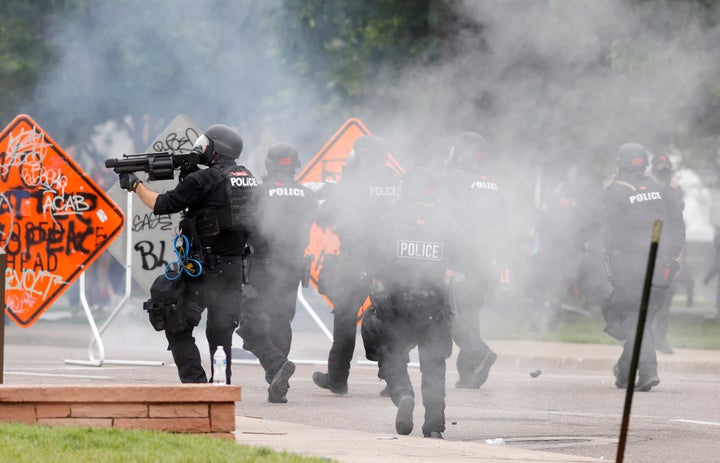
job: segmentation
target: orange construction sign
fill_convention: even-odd
[[[0,247],[7,255],[5,298],[5,310],[9,317],[22,327],[30,327],[100,254],[121,231],[124,220],[122,212],[112,201],[62,149],[58,144],[27,115],[18,115],[0,134]]]
[[[306,165],[296,177],[296,181],[303,184],[314,183],[337,182],[342,176],[342,168],[346,161],[352,149],[354,142],[363,135],[371,135],[370,131],[358,120],[353,118],[345,122],[343,125],[335,134]]]
[[[342,178],[342,169],[347,161],[356,140],[362,136],[372,134],[359,120],[353,118],[348,120],[306,165],[296,177],[296,181],[309,186],[313,184],[336,183]],[[323,229],[314,223],[311,229],[309,245],[306,251],[306,255],[313,255],[314,259],[311,265],[309,282],[317,291],[319,278],[322,271],[326,256],[340,253],[340,239],[330,228]],[[388,153],[387,166],[392,169],[399,175],[405,172],[397,161]],[[370,305],[369,296],[358,310],[358,324],[363,313]],[[321,295],[332,308],[334,303],[325,295]]]

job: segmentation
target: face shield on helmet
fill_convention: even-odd
[[[450,165],[478,165],[487,159],[488,142],[483,136],[474,132],[463,132],[456,137],[448,155],[446,163]]]
[[[240,155],[243,148],[243,141],[239,134],[233,129],[225,125],[219,124],[211,125],[196,142],[198,149],[204,149],[201,162],[208,164],[212,163],[219,157],[229,160],[236,160]]]
[[[212,159],[213,147],[213,143],[205,134],[201,134],[195,142],[193,146],[192,151],[198,155],[198,164],[208,165]]]

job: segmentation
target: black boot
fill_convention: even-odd
[[[347,383],[341,384],[332,384],[329,377],[328,373],[314,372],[312,378],[314,383],[321,388],[330,390],[333,394],[344,395],[348,393],[348,388]]]

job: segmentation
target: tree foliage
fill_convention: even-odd
[[[287,1],[282,13],[285,26],[284,43],[287,53],[300,73],[312,75],[312,81],[323,83],[325,90],[336,89],[341,97],[360,98],[368,89],[367,83],[372,81],[373,72],[378,64],[390,64],[399,68],[416,59],[442,37],[442,21],[449,17],[453,2],[425,0],[383,0],[327,2],[320,0],[310,0],[301,2]]]
[[[487,44],[498,37],[498,27],[513,29],[513,22],[493,26],[491,15],[472,17],[470,7],[484,4],[490,13],[509,4],[519,13],[532,7],[554,16],[560,29],[573,23],[578,8],[601,8],[602,3],[550,0],[539,2],[474,2],[459,0],[265,0],[261,2],[250,0],[119,0],[114,2],[69,0],[5,0],[0,8],[0,123],[6,123],[22,111],[39,117],[38,121],[62,143],[85,144],[96,126],[110,120],[128,128],[140,148],[177,114],[189,114],[202,125],[225,121],[258,138],[282,137],[284,127],[297,126],[308,131],[307,139],[324,140],[340,121],[370,104],[398,105],[407,96],[402,92],[408,75],[422,76],[425,70],[446,65],[445,76],[477,72],[479,84],[443,90],[458,93],[451,101],[459,107],[446,123],[454,128],[467,121],[501,132],[509,139],[525,138],[560,157],[568,146],[592,150],[598,147],[582,147],[587,131],[606,131],[604,108],[586,115],[599,123],[576,128],[577,120],[563,120],[568,107],[580,111],[590,98],[572,77],[582,67],[621,85],[662,68],[664,83],[673,88],[671,96],[662,88],[650,88],[628,98],[625,112],[653,113],[647,124],[662,127],[667,139],[655,143],[674,142],[685,151],[688,164],[701,169],[718,168],[720,114],[720,49],[717,45],[720,9],[717,0],[617,0],[654,33],[649,35],[619,25],[599,36],[577,35],[569,40],[550,27],[533,23],[534,50],[520,46],[515,57],[500,56]],[[432,116],[440,102],[423,94],[437,84],[430,75],[413,90],[419,95],[418,111]],[[547,113],[521,121],[491,120],[508,107],[528,114],[536,103],[549,105]],[[480,85],[480,78],[522,86],[531,83],[532,100],[512,102],[508,87]],[[455,55],[471,51],[473,69]],[[685,112],[676,112],[682,99],[696,103]],[[564,106],[552,109],[553,99],[562,94]],[[551,144],[541,138],[550,132],[556,139]],[[582,51],[593,45],[595,53],[583,57]],[[702,71],[692,68],[700,62],[710,65]],[[504,60],[496,70],[482,66],[496,64]]]

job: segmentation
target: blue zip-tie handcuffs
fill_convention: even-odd
[[[179,260],[167,263],[164,271],[165,277],[169,280],[174,280],[180,277],[183,272],[192,277],[198,277],[203,274],[204,269],[202,263],[198,260],[188,256],[190,246],[188,238],[183,234],[178,234],[173,241],[174,251]]]

